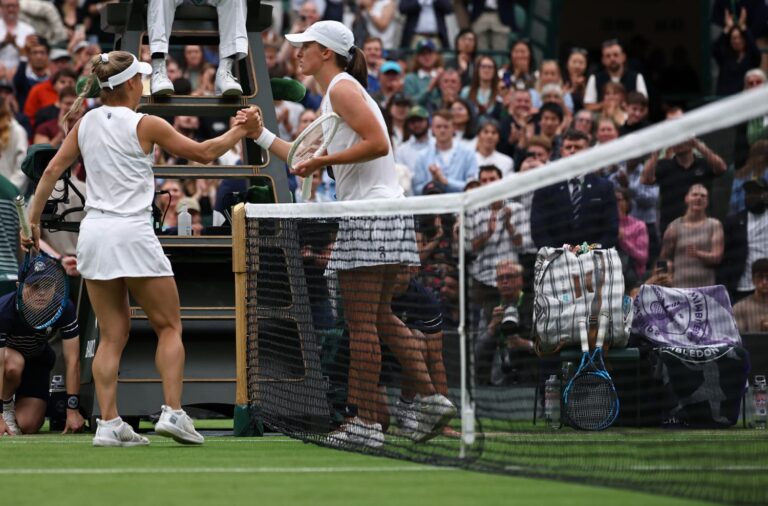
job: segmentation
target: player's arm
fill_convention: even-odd
[[[65,139],[61,147],[46,168],[37,186],[33,201],[30,206],[28,213],[28,218],[35,243],[38,248],[40,232],[39,227],[40,217],[44,207],[54,188],[56,182],[61,176],[77,159],[80,155],[78,140],[78,132],[80,121],[79,121]]]
[[[147,115],[141,119],[137,128],[138,136],[143,148],[147,151],[151,150],[152,145],[156,144],[166,151],[176,156],[201,163],[211,163],[228,151],[248,133],[256,127],[253,123],[247,123],[235,126],[220,136],[201,142],[197,142],[179,133],[165,120],[155,116]]]
[[[387,155],[389,151],[389,143],[386,132],[381,127],[375,115],[368,106],[363,93],[356,84],[350,81],[340,81],[331,91],[330,97],[335,111],[361,138],[360,142],[342,151],[329,155],[318,157],[320,166],[324,166],[366,162]]]
[[[66,424],[63,433],[73,432],[72,433],[81,431],[84,425],[84,421],[79,411],[80,366],[79,353],[80,355],[80,341],[79,336],[68,339],[62,339],[62,350],[65,362],[65,378],[67,397]]]

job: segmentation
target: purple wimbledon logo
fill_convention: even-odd
[[[631,332],[642,335],[653,342],[665,345],[686,346],[705,346],[719,344],[740,344],[740,339],[733,317],[729,298],[724,287],[716,286],[688,289],[667,288],[654,285],[643,285],[634,303],[634,316]]]

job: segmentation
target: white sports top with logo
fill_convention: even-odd
[[[116,215],[127,216],[148,212],[151,208],[154,197],[154,176],[152,166],[152,155],[144,152],[138,140],[137,127],[140,120],[145,116],[126,107],[102,106],[86,113],[80,122],[78,133],[78,143],[87,173],[85,211],[93,209]]]
[[[395,170],[395,162],[391,144],[388,139],[389,152],[384,156],[366,162],[333,165],[333,172],[336,180],[337,198],[342,200],[402,198],[404,194],[403,190],[398,181]],[[333,107],[331,103],[330,94],[335,84],[342,80],[350,80],[363,96],[369,109],[374,113],[381,128],[386,134],[387,130],[383,116],[379,107],[363,87],[349,73],[343,72],[333,78],[329,85],[321,105],[322,114],[333,112]],[[336,134],[328,147],[327,153],[331,154],[342,151],[360,142],[361,138],[350,126],[347,122],[341,119]]]

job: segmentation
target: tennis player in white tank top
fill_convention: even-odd
[[[349,404],[357,406],[357,415],[328,437],[331,444],[358,444],[379,448],[384,442],[381,422],[388,422],[389,414],[385,397],[381,395],[378,385],[381,367],[380,338],[393,351],[422,398],[422,406],[455,409],[448,399],[437,393],[431,380],[422,354],[409,329],[392,313],[391,304],[396,277],[402,265],[419,265],[419,260],[412,218],[389,217],[348,219],[341,222],[328,268],[338,272],[344,312],[350,335]],[[341,117],[340,125],[324,156],[315,157],[296,166],[292,172],[306,178],[326,166],[332,166],[336,180],[337,197],[342,200],[381,199],[403,198],[403,191],[397,180],[392,149],[383,117],[377,103],[368,95],[363,83],[367,83],[367,66],[362,51],[355,47],[353,33],[338,21],[319,21],[302,33],[286,35],[287,41],[299,48],[298,61],[301,74],[313,76],[323,92],[322,113],[334,112]],[[257,132],[256,143],[285,160],[291,146],[264,128]],[[421,431],[438,433],[447,422],[426,411],[418,414]],[[240,111],[238,118],[243,122],[247,119],[245,112]],[[376,321],[371,321],[370,315],[376,314]],[[365,298],[360,294],[377,294]]]
[[[203,163],[209,163],[225,153],[244,137],[260,126],[260,121],[252,111],[243,115],[243,122],[219,137],[199,143],[181,135],[161,118],[136,113],[142,94],[141,74],[151,74],[151,67],[127,52],[114,51],[92,58],[93,74],[86,88],[72,107],[77,111],[91,88],[100,84],[103,107],[88,111],[68,134],[40,180],[29,214],[33,238],[21,238],[26,247],[39,245],[41,211],[60,175],[82,155],[87,172],[86,218],[82,222],[78,245],[78,269],[85,280],[90,300],[99,324],[100,340],[92,368],[101,415],[93,441],[94,446],[136,446],[150,444],[148,439],[135,433],[118,415],[116,398],[118,369],[123,348],[127,343],[130,325],[128,298],[129,292],[145,312],[159,338],[155,359],[162,381],[164,401],[155,432],[186,444],[201,444],[204,439],[194,428],[192,421],[181,408],[181,399],[185,353],[182,343],[179,298],[172,270],[151,227],[150,207],[155,193],[151,155],[155,144],[178,156]]]

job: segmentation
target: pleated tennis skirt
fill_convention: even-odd
[[[416,241],[413,216],[388,216],[386,217],[362,217],[344,218],[340,221],[336,241],[327,267],[328,271],[340,271],[379,265],[394,264],[420,265],[420,261]]]
[[[157,237],[153,231],[150,213],[145,213],[129,216],[119,216],[91,209],[81,223],[77,246],[77,267],[83,278],[93,280],[107,280],[128,277],[156,277],[173,276],[171,265],[163,250]]]

